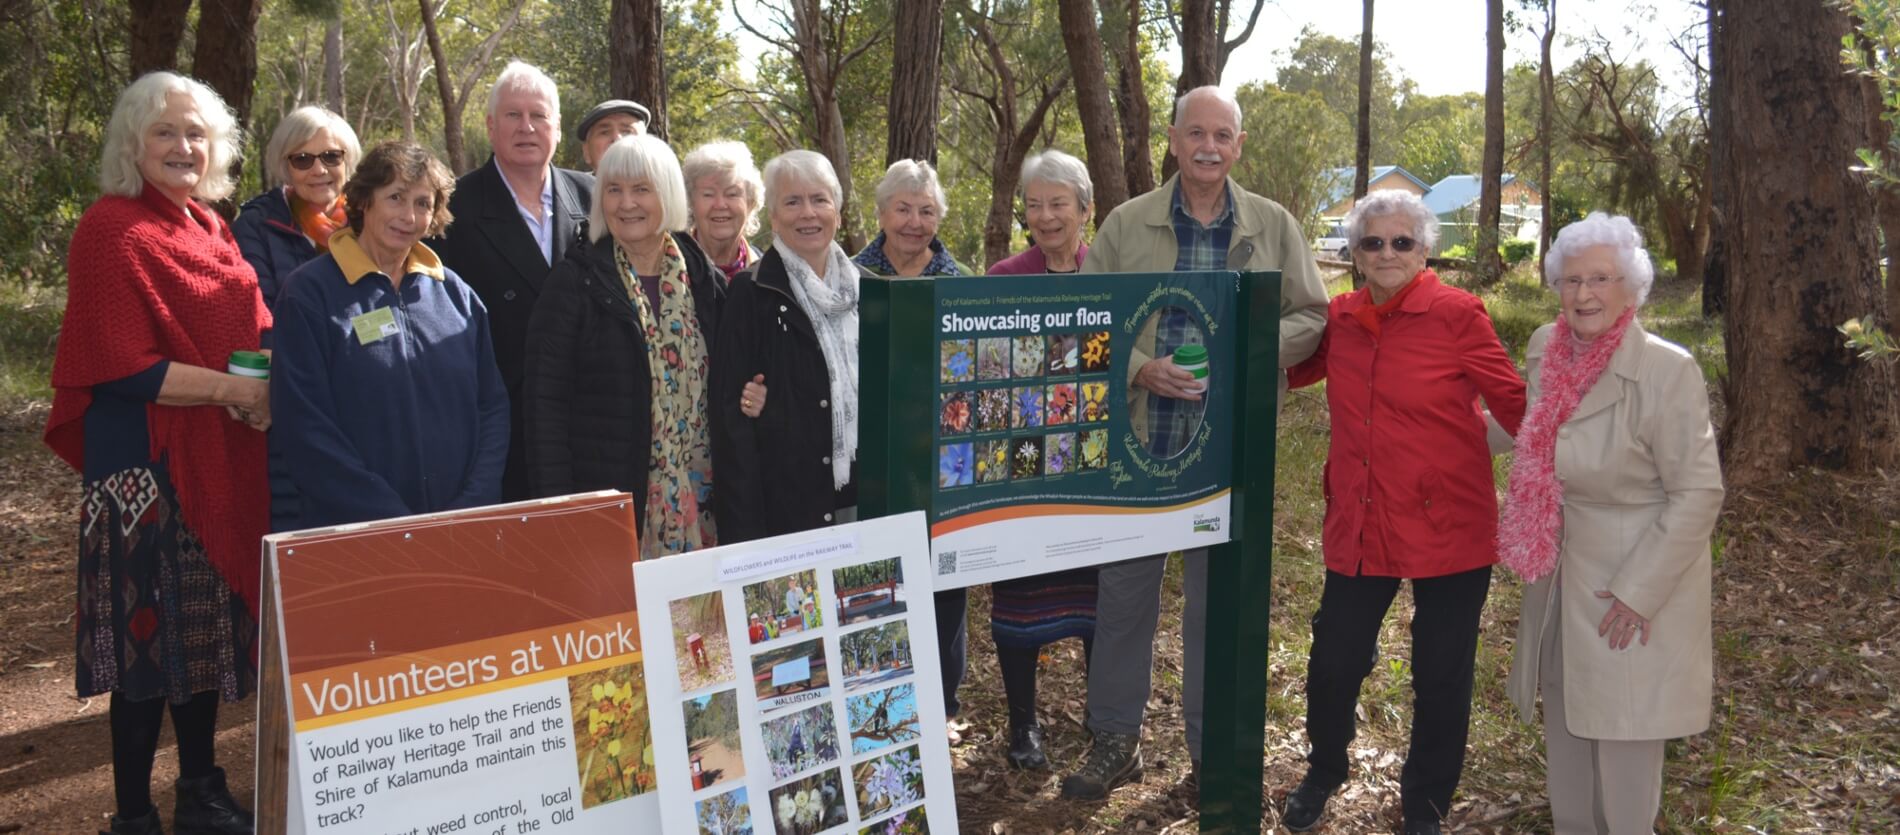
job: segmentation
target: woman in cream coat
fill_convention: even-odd
[[[1710,724],[1712,675],[1710,538],[1724,494],[1704,379],[1693,355],[1646,331],[1633,320],[1654,277],[1639,231],[1627,218],[1595,214],[1562,230],[1546,260],[1546,278],[1562,297],[1560,320],[1535,332],[1526,354],[1531,409],[1516,439],[1517,455],[1499,536],[1502,560],[1532,584],[1525,589],[1509,692],[1527,721],[1534,721],[1537,696],[1543,695],[1549,793],[1556,833],[1650,833],[1659,809],[1665,740],[1702,733]]]

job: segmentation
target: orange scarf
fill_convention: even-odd
[[[320,254],[328,252],[328,242],[333,233],[347,225],[345,202],[340,196],[336,201],[334,208],[328,213],[321,212],[317,207],[299,199],[293,195],[286,194],[293,216],[299,228],[315,245]]]

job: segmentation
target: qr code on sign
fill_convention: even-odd
[[[957,573],[957,551],[942,551],[937,554],[937,572],[940,577]]]

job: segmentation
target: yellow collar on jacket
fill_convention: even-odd
[[[362,248],[354,231],[345,228],[333,234],[329,244],[330,252],[335,259],[347,283],[353,285],[368,275],[383,273],[381,269]],[[414,245],[406,256],[403,268],[404,275],[420,273],[440,281],[445,279],[445,272],[439,257],[427,246],[419,242]]]

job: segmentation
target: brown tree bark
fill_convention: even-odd
[[[1722,226],[1728,259],[1728,312],[1725,325],[1729,380],[1722,452],[1730,485],[1765,484],[1799,467],[1861,470],[1895,464],[1898,437],[1892,367],[1860,360],[1834,329],[1847,319],[1882,311],[1872,196],[1849,165],[1865,136],[1865,102],[1855,80],[1842,71],[1838,51],[1850,29],[1846,15],[1825,0],[1716,0],[1722,20],[1716,43],[1724,154],[1712,167],[1724,179],[1727,206]]]
[[[1221,48],[1220,33],[1216,31],[1218,13],[1216,0],[1179,0],[1177,38],[1180,44],[1182,68],[1176,80],[1174,99],[1178,99],[1189,91],[1202,86],[1219,83]],[[1161,175],[1164,180],[1178,172],[1178,160],[1170,153],[1163,158]],[[1174,114],[1170,113],[1170,123]]]
[[[887,113],[887,165],[902,159],[925,160],[935,165],[937,161],[936,135],[940,111],[939,98],[942,50],[943,0],[905,0],[894,7],[892,80]]]
[[[1503,0],[1487,0],[1487,72],[1485,100],[1485,134],[1482,169],[1482,180],[1473,257],[1477,265],[1479,284],[1488,286],[1502,277],[1504,267],[1498,249],[1504,145],[1503,75],[1504,30],[1503,25]]]
[[[1139,21],[1142,14],[1142,0],[1107,0],[1102,4],[1104,21],[1114,20],[1112,37],[1105,39],[1116,65],[1116,82],[1114,96],[1123,146],[1123,166],[1126,177],[1128,196],[1133,197],[1154,190],[1156,182],[1151,146],[1153,115],[1147,96],[1143,70],[1140,59],[1140,28],[1128,21]]]
[[[1116,115],[1110,101],[1102,50],[1093,4],[1090,0],[1057,0],[1063,39],[1068,52],[1080,119],[1083,125],[1087,164],[1096,192],[1095,225],[1129,197]]]
[[[992,200],[985,220],[983,268],[1009,255],[1015,217],[1014,202],[1019,185],[1023,162],[1042,129],[1048,113],[1069,84],[1069,73],[1065,70],[1052,80],[1045,81],[1030,112],[1024,118],[1017,115],[1024,91],[1019,88],[1017,75],[1000,42],[982,15],[972,15],[970,25],[977,39],[976,57],[985,67],[987,77],[993,81],[993,89],[956,88],[958,93],[983,104],[994,126],[991,158]]]
[[[1355,169],[1352,197],[1359,199],[1366,195],[1369,187],[1371,134],[1370,120],[1373,77],[1373,41],[1374,0],[1363,0],[1362,29],[1360,45],[1356,124]]]
[[[663,8],[660,0],[613,0],[609,27],[610,49],[610,89],[615,97],[633,100],[647,107],[653,116],[646,126],[647,132],[664,139],[670,134],[666,113],[667,82],[663,56]]]
[[[1545,25],[1540,41],[1539,104],[1539,135],[1540,171],[1538,187],[1543,195],[1539,239],[1539,274],[1542,275],[1543,257],[1548,252],[1554,233],[1554,219],[1552,211],[1553,179],[1552,146],[1555,139],[1552,124],[1552,109],[1555,99],[1554,71],[1552,57],[1555,29],[1557,0],[1545,0]]]
[[[450,169],[459,174],[470,169],[464,145],[462,109],[454,94],[452,78],[448,68],[453,66],[447,58],[436,23],[436,6],[429,0],[418,0],[421,19],[427,45],[436,68],[434,76],[443,113],[445,150]]]
[[[248,127],[257,71],[256,25],[262,8],[262,0],[201,0],[193,62],[193,75],[217,91],[234,113],[240,126]]]
[[[1726,136],[1727,108],[1726,50],[1722,42],[1725,35],[1723,3],[1712,0],[1706,5],[1709,69],[1709,151],[1711,173],[1731,157]],[[1728,257],[1726,247],[1725,220],[1731,201],[1726,189],[1731,178],[1712,173],[1709,183],[1712,208],[1710,219],[1710,246],[1704,262],[1703,295],[1702,308],[1706,319],[1727,313]]]
[[[177,64],[177,54],[184,35],[191,0],[130,0],[128,44],[129,52],[128,68],[130,77],[134,79],[156,70],[173,70]]]
[[[323,86],[322,93],[326,108],[347,119],[343,66],[343,28],[342,9],[340,3],[336,15],[327,22],[323,51]]]

